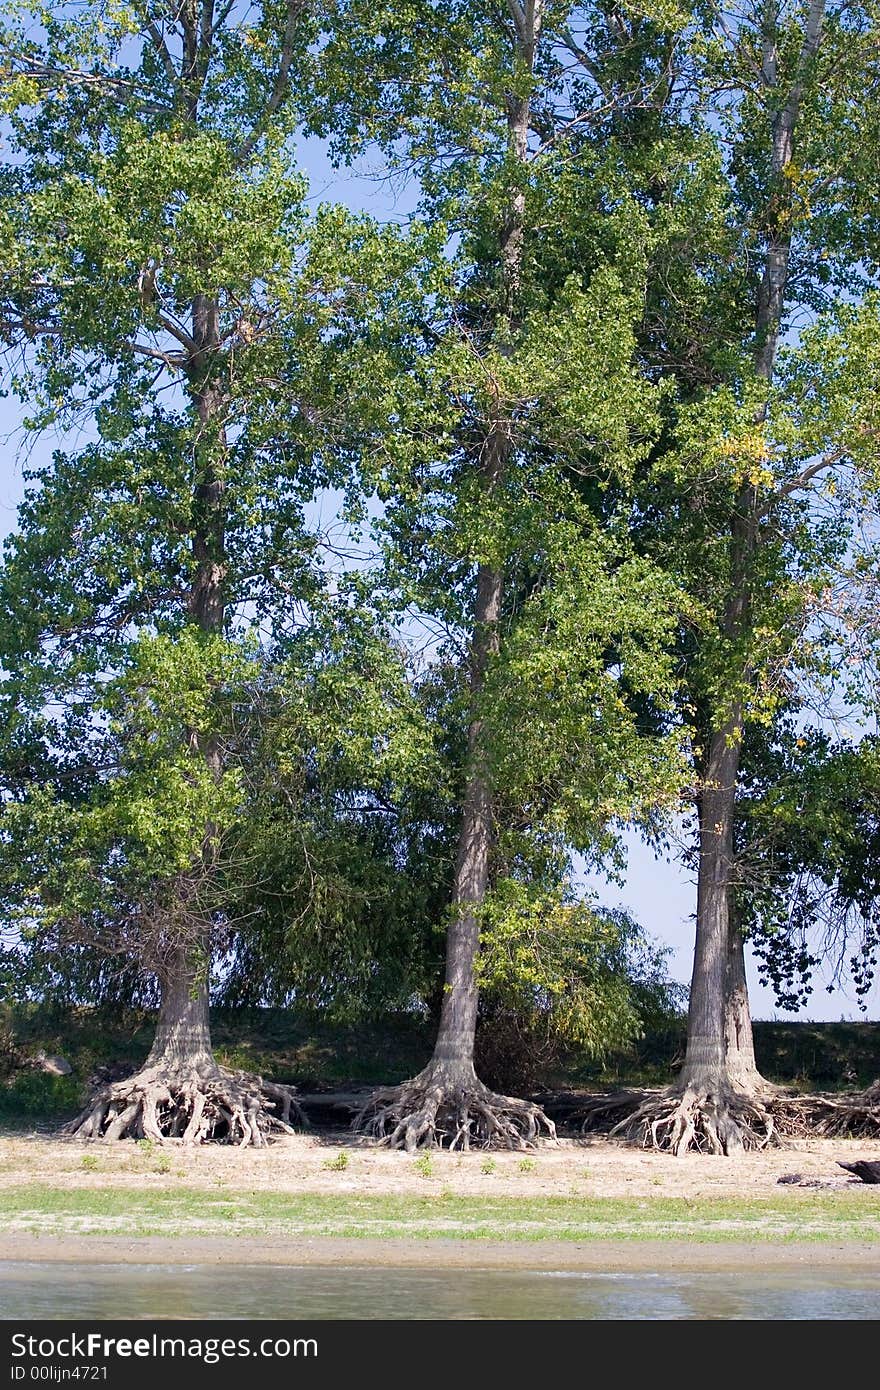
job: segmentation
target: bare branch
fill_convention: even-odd
[[[777,502],[805,487],[809,482],[826,469],[832,468],[845,457],[847,450],[841,446],[805,469],[798,475],[776,489],[768,499],[765,505],[758,513],[759,517],[765,516]]]
[[[173,92],[179,97],[183,97],[184,91],[181,76],[176,68],[162,32],[154,20],[148,19],[145,23],[145,30],[151,41],[154,49],[161,62]]]
[[[150,346],[136,342],[125,342],[123,347],[136,354],[160,362],[175,372],[181,370],[186,364],[187,358],[185,354],[179,353],[168,353]]]
[[[180,343],[186,350],[188,355],[194,355],[199,351],[198,346],[193,337],[174,320],[161,311],[157,316],[160,326]]]

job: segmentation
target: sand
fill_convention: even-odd
[[[880,1187],[870,1188],[849,1178],[836,1161],[880,1157],[880,1140],[794,1140],[787,1148],[743,1155],[735,1159],[705,1155],[671,1156],[638,1150],[601,1137],[566,1139],[528,1154],[493,1151],[491,1172],[484,1172],[487,1154],[432,1152],[431,1177],[422,1176],[410,1154],[380,1149],[346,1134],[307,1133],[283,1139],[262,1150],[212,1146],[194,1150],[171,1144],[149,1152],[129,1141],[111,1145],[35,1135],[0,1137],[0,1190],[34,1182],[61,1189],[161,1188],[275,1192],[374,1195],[423,1194],[443,1188],[455,1195],[498,1196],[686,1197],[764,1197],[783,1193],[779,1178],[793,1172],[824,1187],[864,1193],[865,1201],[880,1201]],[[326,1167],[344,1151],[349,1159],[343,1171]]]
[[[560,1270],[628,1273],[661,1269],[683,1272],[804,1269],[843,1272],[880,1272],[880,1246],[850,1242],[816,1244],[804,1243],[754,1243],[692,1244],[684,1241],[516,1242],[443,1239],[337,1239],[325,1237],[298,1239],[236,1237],[233,1241],[210,1237],[90,1237],[86,1240],[64,1237],[18,1235],[0,1238],[0,1283],[3,1262],[69,1262],[78,1264],[275,1266],[284,1267],[316,1266]]]

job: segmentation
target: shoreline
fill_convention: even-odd
[[[858,1242],[829,1242],[820,1246],[809,1242],[724,1242],[700,1244],[674,1240],[603,1239],[581,1242],[547,1240],[519,1242],[446,1238],[421,1239],[313,1237],[294,1241],[288,1238],[188,1236],[170,1237],[90,1236],[86,1238],[22,1235],[0,1236],[0,1287],[7,1272],[3,1265],[60,1263],[137,1265],[328,1266],[444,1269],[561,1271],[607,1273],[647,1272],[656,1270],[742,1272],[757,1268],[779,1270],[805,1268],[880,1272],[880,1246]]]

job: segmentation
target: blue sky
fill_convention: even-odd
[[[670,975],[684,982],[689,982],[693,947],[696,889],[691,875],[675,862],[658,861],[636,835],[629,837],[629,865],[625,887],[619,888],[594,877],[588,880],[609,907],[626,906],[650,934],[671,947]],[[357,171],[336,172],[327,164],[318,141],[303,141],[300,151],[301,161],[310,178],[313,202],[342,201],[353,209],[367,211],[386,221],[404,220],[415,202],[412,186],[394,187],[364,165]],[[754,961],[746,959],[754,1017],[811,1020],[880,1019],[880,983],[875,982],[867,998],[868,1014],[859,1013],[853,988],[826,993],[821,972],[817,977],[810,1007],[793,1016],[777,1009],[772,991],[759,986]],[[17,506],[23,493],[20,412],[14,400],[0,400],[0,534],[4,535],[15,528]],[[31,464],[46,456],[59,441],[46,438],[38,443],[31,458]]]

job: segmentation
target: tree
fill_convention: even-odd
[[[0,578],[4,678],[4,871],[29,931],[134,961],[159,981],[160,1011],[155,1043],[143,1072],[94,1096],[76,1131],[84,1135],[178,1135],[190,1143],[214,1137],[260,1144],[265,1129],[286,1124],[295,1103],[289,1090],[221,1071],[211,1052],[207,997],[211,959],[237,925],[244,826],[256,803],[246,777],[251,749],[236,736],[255,691],[278,683],[267,671],[276,644],[301,629],[325,630],[357,594],[327,571],[333,548],[308,508],[323,488],[358,491],[343,399],[351,345],[374,296],[394,298],[413,264],[401,238],[328,207],[310,215],[290,144],[300,111],[297,74],[310,66],[315,24],[298,0],[248,8],[187,0],[183,5],[134,4],[73,14],[61,4],[32,15],[7,9],[2,32],[3,90],[14,155],[4,169],[2,325],[11,387],[27,402],[34,431],[93,424],[92,440],[35,471]]]
[[[535,1088],[563,1073],[574,1058],[600,1059],[615,1051],[624,1051],[647,1032],[668,1027],[679,1021],[685,989],[668,980],[666,959],[671,949],[653,942],[630,915],[579,901],[563,902],[550,894],[538,902],[535,888],[529,911],[524,911],[523,895],[506,886],[491,899],[483,924],[478,974],[481,993],[480,1020],[477,1035],[477,1054],[480,1072],[498,1085]]]
[[[359,1122],[391,1145],[531,1143],[550,1122],[533,1105],[489,1092],[474,1072],[482,932],[504,894],[517,895],[527,936],[551,898],[561,914],[571,846],[608,849],[615,820],[651,813],[674,797],[681,769],[674,738],[642,736],[632,694],[649,688],[659,706],[669,702],[672,681],[662,646],[673,617],[674,589],[659,569],[631,554],[619,511],[595,505],[604,488],[624,483],[657,423],[657,388],[634,372],[632,324],[641,293],[641,263],[626,232],[638,235],[638,208],[627,198],[613,200],[620,264],[601,252],[548,289],[534,271],[545,246],[564,236],[575,195],[563,143],[572,101],[586,122],[605,102],[596,82],[559,47],[569,19],[532,0],[500,14],[494,7],[468,3],[405,12],[348,6],[328,32],[325,72],[345,71],[346,83],[328,84],[323,132],[335,131],[341,158],[372,141],[421,176],[426,215],[450,234],[450,286],[429,305],[424,339],[373,447],[387,458],[381,531],[397,588],[425,620],[442,626],[457,657],[459,714],[464,744],[456,859],[447,924],[446,982],[434,1056],[420,1076],[372,1097]],[[590,497],[573,485],[581,470],[593,477]],[[602,28],[602,15],[578,10]]]
[[[731,312],[712,324],[708,345],[687,338],[673,448],[656,464],[655,483],[666,477],[666,491],[646,493],[644,537],[677,547],[694,604],[682,645],[691,712],[699,837],[697,927],[686,1060],[675,1086],[665,1096],[619,1102],[625,1113],[615,1131],[682,1153],[693,1147],[728,1153],[772,1140],[774,1123],[765,1103],[772,1091],[755,1069],[740,925],[733,914],[735,878],[734,838],[744,730],[768,721],[802,674],[817,664],[809,631],[835,567],[840,567],[858,514],[852,497],[874,466],[876,446],[865,382],[873,378],[872,330],[843,311],[834,327],[821,324],[802,334],[798,347],[779,350],[796,308],[814,311],[828,305],[827,288],[854,284],[855,242],[839,216],[843,173],[835,140],[863,71],[865,15],[846,9],[829,14],[819,0],[807,7],[759,6],[729,24],[719,15],[701,67],[706,90],[723,96],[712,117],[728,151],[719,165],[730,192],[718,202],[722,243],[728,239],[728,265],[707,257],[702,273]],[[833,524],[820,502],[837,493]],[[857,388],[851,368],[858,359],[865,374]],[[668,341],[654,333],[654,351],[668,352]]]

